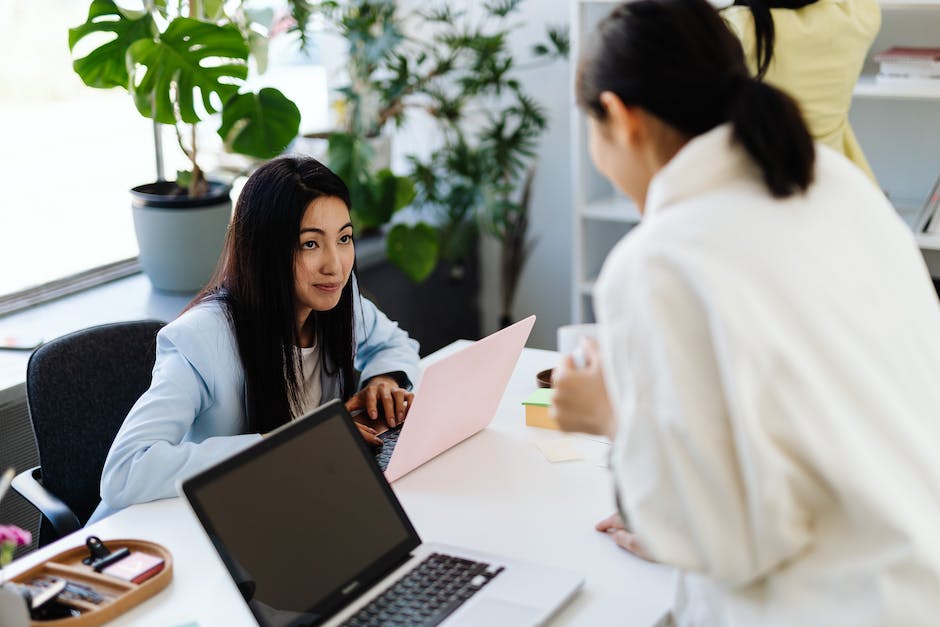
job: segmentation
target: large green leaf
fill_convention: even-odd
[[[152,38],[156,30],[152,17],[146,12],[134,13],[121,9],[111,0],[95,0],[90,4],[87,21],[83,24],[69,30],[69,49],[73,52],[77,43],[87,36],[94,34],[114,34],[113,38],[94,49],[87,55],[73,61],[73,68],[86,85],[97,88],[128,87],[129,81],[126,59],[128,48],[137,41]]]
[[[388,258],[406,274],[413,281],[420,282],[427,278],[433,270],[437,262],[438,254],[438,245],[437,232],[430,226],[424,223],[419,223],[412,226],[401,224],[396,225],[389,231],[386,241]]]
[[[394,189],[393,213],[407,206],[413,202],[416,197],[416,189],[413,181],[408,177],[393,176],[395,180]]]
[[[168,26],[158,40],[139,40],[130,46],[128,54],[135,73],[130,82],[130,89],[140,113],[161,123],[174,124],[178,121],[193,124],[201,119],[194,106],[194,91],[198,90],[205,111],[210,114],[218,111],[211,94],[216,94],[222,103],[235,94],[247,75],[248,46],[236,25],[219,26],[187,18],[176,18]]]
[[[360,136],[349,133],[334,133],[330,135],[327,160],[330,168],[348,184],[353,212],[353,220],[357,229],[366,229],[386,224],[395,212],[411,203],[415,197],[415,187],[410,178],[397,176],[387,168],[373,174],[371,166],[374,155],[374,151],[369,142]]]
[[[369,215],[373,200],[372,178],[369,169],[374,152],[368,142],[357,135],[349,133],[332,133],[329,138],[327,158],[327,165],[348,185],[352,207],[352,220],[357,231],[383,223],[382,221],[371,220]]]
[[[357,135],[346,133],[332,133],[329,138],[327,159],[329,167],[349,185],[353,185],[354,181],[367,174],[374,152],[367,142]],[[359,199],[353,198],[355,204]]]
[[[409,178],[396,176],[388,169],[383,169],[373,176],[369,176],[364,185],[367,189],[368,201],[358,203],[355,207],[362,227],[366,228],[379,226],[389,221],[394,213],[414,200],[415,196],[415,186]]]
[[[298,133],[301,115],[297,106],[275,88],[262,88],[259,93],[236,94],[224,103],[222,110],[222,122],[218,132],[229,150],[262,159],[267,159],[275,156],[282,152]]]

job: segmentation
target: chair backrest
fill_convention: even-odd
[[[38,449],[43,486],[69,506],[83,525],[100,502],[100,478],[104,462],[113,440],[132,406],[149,387],[155,359],[156,334],[165,323],[148,320],[108,324],[84,329],[53,340],[37,349],[30,358],[27,368],[27,401]]]

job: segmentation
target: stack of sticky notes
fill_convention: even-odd
[[[525,409],[525,419],[526,425],[531,426],[549,429],[559,429],[557,424],[549,415],[549,409],[552,392],[552,388],[539,388],[523,401],[523,405]]]

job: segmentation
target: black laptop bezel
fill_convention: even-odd
[[[366,591],[409,558],[412,551],[421,544],[421,539],[375,461],[373,452],[368,448],[343,403],[337,399],[324,404],[303,417],[286,424],[271,433],[260,442],[181,482],[181,492],[195,514],[210,540],[218,535],[199,499],[200,490],[231,470],[264,454],[308,430],[316,428],[328,420],[340,418],[352,436],[358,444],[357,448],[364,464],[368,465],[406,530],[406,539],[393,548],[351,579],[342,583],[315,605],[305,610],[318,623],[331,617]]]

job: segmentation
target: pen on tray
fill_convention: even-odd
[[[128,548],[124,547],[110,553],[104,557],[95,560],[90,564],[95,572],[100,572],[105,568],[125,558],[131,554]]]

